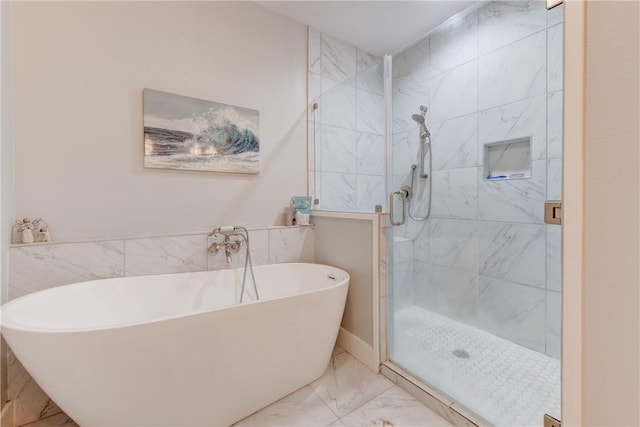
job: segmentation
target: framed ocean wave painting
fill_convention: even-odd
[[[143,89],[144,109],[144,167],[151,168],[241,173],[255,174],[259,173],[259,111],[251,109],[148,89]]]

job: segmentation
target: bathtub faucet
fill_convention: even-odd
[[[239,302],[242,303],[245,291],[247,272],[250,271],[253,280],[253,284],[256,300],[260,300],[259,296],[251,259],[251,253],[249,243],[249,231],[244,226],[224,226],[216,228],[207,235],[215,240],[222,236],[222,240],[214,241],[208,248],[209,253],[216,255],[223,247],[225,251],[226,263],[231,264],[233,260],[233,254],[237,254],[242,246],[246,246],[246,255]]]
[[[208,235],[212,237],[223,236],[223,240],[219,242],[214,242],[209,246],[208,250],[212,255],[217,255],[220,250],[224,248],[227,265],[233,263],[233,255],[239,251],[243,243],[243,239],[235,234],[235,230],[228,232],[224,232],[219,229],[217,229]]]

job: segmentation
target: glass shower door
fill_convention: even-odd
[[[544,413],[560,419],[560,266],[561,226],[544,222],[545,200],[561,200],[562,56],[562,6],[547,11],[543,1],[481,3],[457,15],[402,52],[393,55],[391,82],[392,115],[390,192],[398,192],[393,200],[394,221],[401,222],[402,204],[407,212],[405,223],[392,227],[388,321],[388,354],[391,361],[492,424],[503,426],[542,426]]]

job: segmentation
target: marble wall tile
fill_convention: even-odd
[[[355,131],[328,125],[322,125],[315,141],[316,151],[316,170],[323,172],[355,173],[357,166],[357,134]]]
[[[319,104],[319,120],[322,124],[355,130],[356,126],[356,88],[354,82],[348,80],[337,85],[326,91],[325,87],[334,82],[330,79],[322,78],[322,88],[323,92]]]
[[[249,238],[251,258],[253,266],[269,264],[269,230],[253,230],[249,232]],[[244,267],[246,258],[246,247],[243,246],[238,253],[233,255],[233,260],[231,264],[226,264],[226,256],[223,248],[215,255],[207,251],[208,257],[208,270],[212,270],[232,268],[239,268]],[[214,242],[219,242],[221,238],[214,239],[209,237],[207,240],[207,248]]]
[[[479,86],[479,108],[482,110],[545,94],[546,90],[546,31],[538,33],[479,58],[478,70]]]
[[[381,59],[367,52],[357,48],[356,51],[356,67],[357,73],[360,73],[366,71],[380,63]]]
[[[449,424],[436,413],[424,405],[408,393],[396,386],[393,387],[341,419],[342,423],[346,426],[350,427],[373,426],[383,426],[387,425],[396,426],[406,425],[407,426],[445,426]]]
[[[308,122],[307,133],[307,168],[308,188],[311,195],[315,195],[315,182],[316,160],[316,154],[317,146],[316,148],[315,126],[315,122]],[[320,137],[318,137],[318,141],[320,141]]]
[[[368,175],[358,175],[356,184],[357,188],[357,210],[361,212],[375,212],[375,205],[381,205],[384,211],[387,204],[386,197],[384,176]]]
[[[431,126],[432,156],[432,165],[434,170],[471,167],[478,165],[478,113],[468,115],[452,119],[442,122],[435,123]]]
[[[398,177],[410,174],[412,164],[419,164],[419,138],[417,129],[412,129],[398,133],[394,133],[392,137],[392,150],[391,155],[392,173]],[[400,183],[398,181],[393,185],[398,184]]]
[[[419,227],[418,231],[423,228],[422,225],[429,211],[430,204],[429,191],[430,191],[428,179],[422,178],[419,175],[419,164],[417,169],[413,172],[414,177],[412,186],[413,194],[407,205],[407,213],[408,219],[413,219]],[[409,184],[411,184],[411,179],[408,180]]]
[[[560,225],[548,224],[550,225],[546,225],[546,273],[547,289],[558,292],[562,292],[562,282],[561,249],[562,239],[561,234],[562,230]]]
[[[407,307],[413,304],[413,296],[414,266],[414,262],[406,262],[404,263],[394,264],[391,266],[393,279],[392,282],[392,286],[387,292],[392,295],[393,310],[399,310]]]
[[[321,36],[321,59],[322,75],[337,81],[342,81],[350,78],[356,74],[357,65],[356,56],[356,48],[323,33]]]
[[[320,75],[311,73],[308,73],[308,82],[307,91],[309,111],[309,121],[315,122],[316,118],[316,114],[319,110],[312,109],[312,107],[315,102],[319,102],[322,91],[322,79]]]
[[[530,223],[543,223],[544,215],[544,202],[546,198],[546,160],[532,162],[532,177],[525,179],[501,180],[495,181],[480,179],[478,209],[479,219],[491,221],[521,222]]]
[[[547,117],[546,94],[480,112],[479,128],[480,154],[484,153],[484,144],[526,137],[531,137],[531,159],[536,160],[546,159],[547,137]]]
[[[321,65],[321,33],[313,28],[309,27],[308,30],[308,70],[310,73],[321,74],[322,70]]]
[[[425,37],[403,51],[393,56],[393,67],[392,72],[393,88],[401,90],[415,85],[417,81],[422,80],[428,75],[430,63],[430,37]]]
[[[413,220],[411,216],[407,215],[406,221],[404,225],[394,227],[394,234],[400,237],[412,239],[415,239],[418,234],[423,230],[426,224],[426,221],[422,221],[417,219]],[[411,207],[411,212],[418,214],[418,213],[424,215],[423,211],[416,208],[414,210],[413,203]],[[401,208],[396,204],[396,210]],[[399,218],[400,213],[396,214]],[[396,203],[399,203],[399,200],[396,200]],[[408,178],[407,182],[411,181]],[[413,218],[418,218],[414,216]],[[406,209],[409,210],[409,207]],[[420,196],[421,198],[424,196]]]
[[[417,139],[419,131],[419,126],[412,118],[412,114],[420,114],[420,105],[431,107],[431,91],[430,81],[424,77],[420,78],[416,77],[414,83],[403,88],[398,88],[394,87],[394,91],[392,95],[392,124],[393,134],[407,130],[413,130]],[[431,111],[430,107],[425,117],[426,123],[430,123]]]
[[[193,236],[183,236],[161,237],[125,240],[125,276],[131,276],[201,271],[207,270],[207,235],[195,235]]]
[[[372,133],[380,135],[384,134],[385,122],[384,116],[385,112],[384,100],[383,96],[360,89],[357,89],[357,105],[356,128],[359,131]]]
[[[269,229],[269,264],[289,262],[313,262],[315,258],[315,231],[313,227],[305,226],[299,227]]]
[[[411,239],[401,238],[396,237],[393,241],[393,264],[399,264],[408,262],[413,261],[414,257],[413,248],[413,242]]]
[[[342,81],[335,80],[321,75],[321,94],[325,94],[325,93],[330,91],[343,83],[348,84],[353,84],[353,80],[349,80],[341,82]]]
[[[431,93],[431,104],[430,106],[431,122],[437,122],[476,112],[478,109],[478,64],[477,60],[473,60],[451,70],[438,75],[430,79]]]
[[[63,412],[47,395],[38,385],[28,373],[17,358],[9,348],[7,356],[7,369],[8,371],[7,386],[8,399],[14,403],[14,421],[16,426],[20,426]]]
[[[259,427],[272,426],[276,427],[281,426],[298,426],[300,425],[324,427],[337,420],[337,417],[312,389],[311,387],[306,386],[234,424],[234,426],[243,427],[255,426]]]
[[[356,171],[358,174],[381,175],[385,175],[386,171],[385,155],[386,151],[385,146],[385,141],[383,136],[364,132],[357,132],[356,139],[357,167]]]
[[[434,294],[435,288],[430,281],[431,271],[433,267],[431,264],[419,261],[415,261],[413,264],[413,271],[414,275],[413,280],[412,304],[410,305],[421,307],[425,309],[433,311],[437,310]]]
[[[448,267],[475,273],[478,268],[478,222],[473,220],[454,220],[433,218],[429,220],[427,241],[429,246],[427,262],[436,265]]]
[[[562,200],[562,159],[557,158],[555,159],[549,159],[547,162],[547,200]]]
[[[563,22],[564,18],[564,3],[563,3],[547,11],[547,26],[550,27]]]
[[[452,69],[460,65],[478,57],[478,11],[475,10],[463,16],[457,16],[445,22],[429,35],[430,41],[430,75],[433,76]]]
[[[558,23],[558,25],[551,27],[547,30],[547,70],[548,86],[547,90],[550,92],[564,89],[563,88],[563,25]]]
[[[97,279],[119,277],[124,276],[124,241],[119,240],[85,243],[53,244],[11,247],[9,251],[9,295],[11,299],[33,292],[56,286]]]
[[[324,210],[347,211],[353,211],[357,210],[357,176],[353,174],[327,173],[316,173],[316,194],[319,201],[318,209]]]
[[[428,270],[427,282],[431,290],[430,308],[437,313],[461,322],[473,325],[477,324],[476,302],[477,296],[477,282],[478,280],[476,272],[472,272],[433,265],[429,265]],[[418,286],[418,281],[416,278],[416,286]]]
[[[392,240],[390,228],[380,228],[379,233],[379,249],[380,253],[379,260],[379,294],[380,298],[385,297],[387,293],[388,284],[389,264],[393,261],[390,259],[389,242]]]
[[[562,156],[562,144],[563,122],[562,113],[563,91],[548,93],[547,115],[548,131],[548,143],[547,153],[548,158],[558,158]]]
[[[531,1],[498,1],[488,3],[479,10],[479,51],[482,55],[543,30],[547,26],[546,7],[544,0],[535,0]]]
[[[545,225],[508,223],[485,221],[480,221],[479,228],[478,251],[479,255],[480,275],[517,283],[545,288],[546,234]]]
[[[547,291],[546,296],[547,296],[546,331],[546,354],[552,357],[559,359],[561,358],[561,332],[562,328],[561,321],[561,317],[562,301],[560,292]]]
[[[439,220],[432,218],[428,218],[425,225],[414,239],[410,239],[413,244],[413,257],[414,261],[429,262],[430,257],[429,255],[431,234],[430,235],[431,222]]]
[[[382,96],[384,92],[384,68],[381,59],[358,49],[357,52],[357,88],[371,92]]]
[[[437,218],[466,219],[476,219],[478,208],[478,168],[464,168],[460,169],[452,169],[440,171],[434,171],[432,175],[433,179],[432,186],[433,195],[432,200],[431,213],[432,217]]]
[[[478,325],[483,329],[489,332],[540,352],[545,352],[545,290],[484,277],[480,275],[479,282],[478,307]]]
[[[354,358],[347,351],[335,356],[324,375],[310,384],[311,387],[338,417],[343,417],[370,400],[392,387],[393,383],[381,375],[375,374]]]

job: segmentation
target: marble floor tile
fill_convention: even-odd
[[[334,357],[324,375],[309,385],[338,417],[345,416],[370,400],[376,397],[393,386],[393,383],[384,377],[371,371],[347,352],[343,352]]]
[[[264,427],[269,426],[280,427],[289,426],[293,427],[300,426],[319,426],[324,427],[337,420],[336,416],[320,398],[309,386],[305,386],[297,391],[274,403],[233,425],[236,426],[257,426]]]
[[[71,418],[64,413],[59,413],[59,414],[48,417],[26,425],[25,427],[80,427]]]
[[[451,426],[451,424],[400,388],[395,386],[355,411],[341,419],[342,423],[347,427],[372,426],[370,427],[413,426]]]
[[[333,357],[341,353],[345,352],[344,348],[338,345],[337,344],[334,348],[332,355],[332,357]]]

